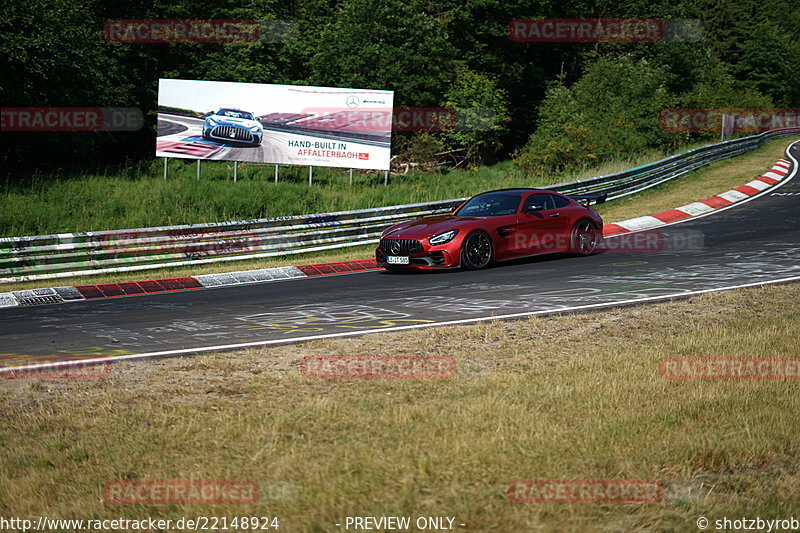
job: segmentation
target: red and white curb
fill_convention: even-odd
[[[639,217],[620,222],[605,224],[604,229],[604,236],[608,236],[637,231],[651,229],[710,213],[719,209],[727,207],[758,194],[767,189],[776,185],[786,178],[791,167],[791,162],[781,159],[773,166],[771,170],[759,178],[737,188],[703,200],[651,215]]]
[[[0,307],[27,306],[116,297],[190,290],[277,281],[376,270],[380,268],[374,259],[270,268],[257,270],[143,281],[37,289],[0,293]],[[792,163],[782,158],[769,171],[759,178],[737,188],[706,199],[652,215],[638,217],[620,222],[605,224],[604,237],[651,229],[708,214],[743,201],[779,184],[787,178]]]

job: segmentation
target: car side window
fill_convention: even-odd
[[[536,210],[544,210],[555,209],[554,204],[552,200],[553,196],[546,194],[534,194],[529,197],[526,202],[525,207],[525,212]]]
[[[567,199],[559,196],[551,195],[550,195],[553,200],[555,209],[559,209],[567,206],[571,202]]]
[[[569,204],[569,201],[563,198],[554,195],[542,193],[543,194],[534,194],[529,197],[526,202],[524,211],[527,212],[535,208],[537,210],[551,210],[563,207]]]

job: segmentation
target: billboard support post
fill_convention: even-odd
[[[353,171],[352,167],[349,171],[349,183],[352,187],[353,181]]]
[[[276,185],[278,183],[279,173],[279,169],[278,164],[275,164],[275,170],[274,179]]]
[[[163,177],[164,175],[164,180],[167,181],[168,162],[168,158],[164,157],[166,158],[163,158],[164,164],[164,170]]]
[[[387,186],[388,184],[388,170],[385,171],[384,182],[384,186]]]
[[[234,161],[234,171],[233,180],[235,184],[237,182],[238,170],[238,161]]]
[[[196,180],[199,180],[200,178],[200,159],[197,159],[197,167],[196,176]]]
[[[312,184],[313,172],[313,166],[309,166],[309,173],[308,182],[308,186],[311,186]]]

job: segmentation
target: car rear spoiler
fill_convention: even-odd
[[[592,204],[601,204],[605,202],[608,194],[575,194],[573,195],[568,195],[568,197],[574,200],[579,202],[587,207]]]

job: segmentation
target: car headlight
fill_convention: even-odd
[[[261,128],[259,126],[255,126],[251,128],[251,132],[252,132],[256,133],[260,131]]]
[[[451,241],[457,234],[459,230],[455,229],[434,236],[428,239],[431,245],[439,245],[444,244]]]
[[[212,119],[208,118],[210,119],[207,119],[207,124],[213,127],[217,125],[217,122]]]

